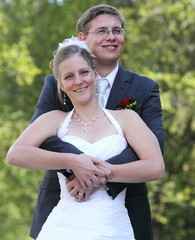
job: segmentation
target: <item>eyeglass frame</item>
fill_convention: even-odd
[[[124,28],[116,27],[115,27],[111,29],[106,28],[108,27],[103,27],[101,28],[100,28],[93,32],[87,32],[84,34],[88,34],[90,33],[98,35],[96,36],[101,36],[103,37],[108,36],[111,31],[112,33],[115,37],[124,36],[125,30]],[[120,30],[121,32],[117,34],[112,32],[115,30]],[[104,34],[102,31],[101,33],[101,30],[105,30]]]

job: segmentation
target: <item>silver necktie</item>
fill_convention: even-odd
[[[96,90],[98,102],[99,102],[100,106],[105,107],[106,104],[105,103],[106,99],[105,101],[105,97],[104,95],[106,90],[109,86],[109,83],[107,79],[105,78],[100,78],[99,80],[98,78],[97,85],[97,90]]]

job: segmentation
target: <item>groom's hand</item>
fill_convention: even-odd
[[[107,185],[105,185],[110,177],[110,172],[107,168],[107,170],[105,170],[105,165],[104,167],[100,166],[99,167],[100,169],[104,168],[103,170],[107,175],[107,177],[99,177],[99,184],[95,183],[94,182],[93,187],[87,189],[87,190],[83,188],[78,178],[73,174],[68,178],[70,179],[66,179],[66,183],[67,189],[71,196],[75,198],[76,201],[82,202],[88,200],[89,196],[94,192],[94,190],[102,186],[104,187]]]
[[[96,188],[92,188],[88,190],[87,190],[82,187],[78,178],[73,174],[72,174],[69,179],[66,179],[66,183],[67,189],[70,195],[75,198],[76,201],[80,202],[87,201],[89,197],[94,190]]]
[[[104,171],[103,170],[98,168],[97,165],[101,164],[104,162],[87,155],[84,154],[74,155],[75,161],[72,161],[72,164],[71,169],[72,169],[75,175],[79,180],[81,184],[81,185],[84,189],[88,190],[91,188],[96,187],[96,184],[101,184],[99,178],[106,177],[106,175]]]

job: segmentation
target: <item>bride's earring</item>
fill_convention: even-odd
[[[63,94],[63,105],[66,105],[66,96],[64,91]]]
[[[97,80],[95,86],[95,92],[97,98],[98,92],[98,85]]]

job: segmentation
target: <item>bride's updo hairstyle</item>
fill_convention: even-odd
[[[88,64],[94,72],[95,71],[96,71],[95,61],[95,57],[90,51],[85,42],[83,41],[77,40],[79,39],[75,37],[71,37],[73,38],[66,39],[62,42],[64,43],[60,43],[58,48],[54,54],[54,58],[52,62],[52,68],[54,76],[57,81],[58,92],[60,101],[62,102],[62,92],[60,86],[61,88],[61,81],[59,77],[59,65],[65,60],[72,56],[76,55],[82,57],[86,60]]]

